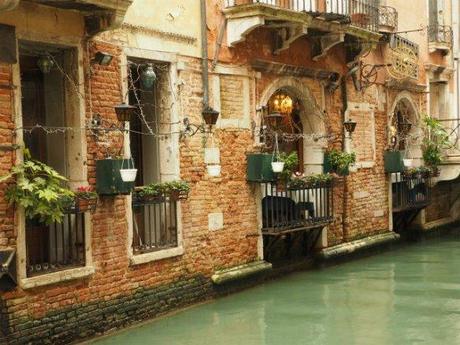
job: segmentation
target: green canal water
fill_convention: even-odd
[[[167,344],[202,345],[206,344],[219,345],[235,344],[240,345],[369,344],[373,345],[388,344],[460,344],[460,236],[450,236],[445,238],[412,245],[379,255],[320,270],[294,274],[240,293],[223,298],[122,332],[115,335],[97,340],[94,344],[158,345]]]

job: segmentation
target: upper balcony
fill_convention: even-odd
[[[66,10],[79,11],[84,16],[87,29],[87,33],[91,35],[104,30],[116,28],[120,26],[123,20],[129,6],[132,4],[133,0],[25,0],[25,1],[57,8]],[[17,5],[20,1],[16,0]],[[7,9],[12,9],[11,7]]]
[[[393,33],[397,31],[398,25],[398,14],[397,10],[393,7],[389,6],[380,6],[379,13],[379,31],[382,33]]]
[[[379,0],[226,0],[224,12],[228,22],[227,32],[228,43],[233,46],[244,40],[246,35],[259,26],[285,30],[282,49],[286,48],[292,42],[301,36],[307,34],[308,29],[328,33],[337,33],[342,36],[348,34],[367,41],[377,42],[380,37],[379,32]]]
[[[445,25],[432,25],[428,27],[428,31],[429,47],[431,53],[437,50],[441,51],[444,55],[448,54],[451,50],[453,45],[453,31],[451,26]]]

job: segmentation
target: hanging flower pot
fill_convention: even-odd
[[[136,179],[137,173],[137,169],[120,169],[120,171],[121,177],[123,182],[134,182]]]
[[[410,159],[403,159],[403,163],[405,167],[411,167],[412,165],[412,160]]]
[[[284,162],[272,162],[271,165],[272,165],[272,169],[274,173],[279,173],[283,172],[284,168]]]
[[[123,182],[134,182],[136,179],[137,174],[137,170],[134,166],[134,162],[133,162],[132,158],[129,160],[128,161],[126,169],[124,166],[124,160],[123,162],[120,171],[121,178]],[[129,167],[130,163],[131,161],[132,166],[131,168]]]
[[[221,172],[221,165],[214,164],[212,165],[207,165],[207,169],[208,175],[212,177],[216,177],[220,176]]]

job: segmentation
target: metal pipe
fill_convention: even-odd
[[[206,0],[201,0],[201,31],[202,53],[202,71],[203,93],[203,107],[206,108],[209,106],[209,86],[208,63],[208,54],[207,25],[206,2]]]

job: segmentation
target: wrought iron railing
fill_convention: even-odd
[[[309,187],[292,189],[285,184],[281,185],[274,183],[262,183],[262,234],[274,234],[323,226],[333,221],[333,183],[324,183]]]
[[[388,31],[393,32],[397,30],[398,24],[398,14],[397,10],[393,7],[389,6],[380,6],[379,13],[379,23],[380,31]]]
[[[162,196],[146,199],[133,194],[133,200],[132,204],[133,214],[133,223],[134,233],[132,246],[135,254],[139,254],[177,247],[178,243],[177,208],[177,201],[172,200],[168,197]]]
[[[452,46],[453,42],[453,31],[451,26],[445,25],[432,25],[428,27],[428,32],[429,42],[432,42],[445,44],[449,46]]]
[[[86,261],[85,252],[85,221],[86,213],[81,212],[75,208],[67,210],[61,222],[56,222],[50,225],[41,222],[37,219],[27,220],[26,225],[27,271],[28,276],[40,275],[74,267],[85,266]]]
[[[392,173],[392,208],[393,212],[400,212],[415,209],[422,208],[428,205],[431,200],[431,185],[430,176],[424,176],[420,174],[415,176],[406,176],[402,173]]]
[[[236,6],[252,4],[264,4],[280,8],[301,12],[306,12],[316,16],[324,15],[326,19],[333,20],[337,20],[343,22],[348,22],[355,26],[361,27],[371,31],[378,32],[379,22],[379,8],[380,0],[225,0],[225,5],[227,8]]]

